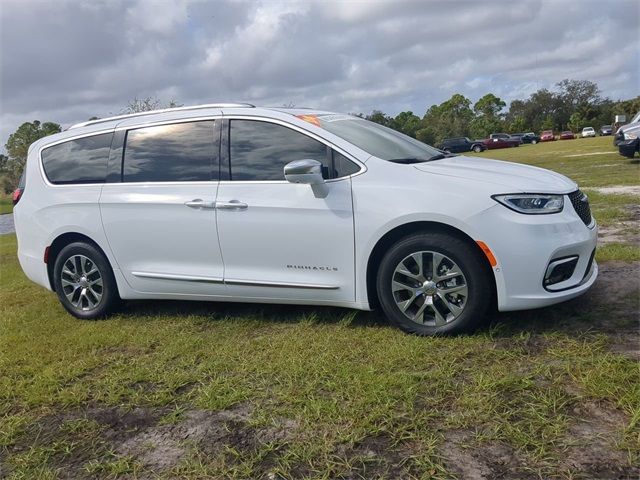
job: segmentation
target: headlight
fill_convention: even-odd
[[[564,199],[564,195],[546,194],[505,194],[503,195],[496,195],[492,196],[493,199],[507,207],[517,212],[525,214],[549,214],[561,212],[563,209]]]
[[[637,134],[629,132],[624,132],[624,139],[628,140],[632,140],[638,138]]]

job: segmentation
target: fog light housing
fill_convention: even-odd
[[[563,282],[571,278],[575,270],[579,257],[577,256],[572,256],[551,261],[548,266],[544,278],[543,284],[545,288],[549,286]]]

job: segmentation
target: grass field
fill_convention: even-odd
[[[5,214],[12,213],[13,209],[13,206],[11,196],[0,194],[0,214]]]
[[[451,338],[418,338],[400,333],[375,314],[332,308],[173,302],[130,302],[110,321],[80,322],[66,315],[54,295],[28,282],[17,265],[15,235],[0,235],[0,478],[22,479],[85,478],[253,478],[278,479],[301,478],[520,478],[637,478],[640,473],[640,387],[637,319],[640,300],[640,265],[636,240],[638,195],[594,190],[603,186],[638,186],[638,166],[613,152],[610,137],[522,147],[482,154],[544,166],[565,173],[589,188],[596,214],[615,233],[598,254],[602,272],[595,287],[580,299],[542,310],[493,315],[476,334]],[[562,155],[607,151],[614,153],[562,159]]]

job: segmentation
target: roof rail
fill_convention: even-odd
[[[100,123],[123,119],[144,116],[168,112],[193,110],[211,108],[235,108],[242,107],[255,108],[255,105],[247,103],[217,103],[213,104],[207,104],[192,106],[187,106],[161,109],[136,113],[130,114],[126,114],[87,121],[71,125],[67,130]]]

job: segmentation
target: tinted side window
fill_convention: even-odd
[[[104,183],[107,170],[107,164],[113,133],[108,133],[72,140],[43,149],[41,156],[45,173],[50,182],[56,184],[95,183]]]
[[[127,131],[123,165],[123,182],[129,182],[203,181],[208,181],[216,178],[214,165],[217,154],[217,150],[214,132],[214,121],[205,121],[181,123],[148,127]]]
[[[333,151],[334,170],[335,174],[335,178],[343,177],[357,173],[360,169],[360,167],[340,153]]]
[[[299,132],[280,125],[266,122],[249,120],[230,120],[230,140],[231,180],[284,180],[284,166],[291,161],[303,159],[314,159],[320,161],[326,168],[328,163],[327,146]]]

